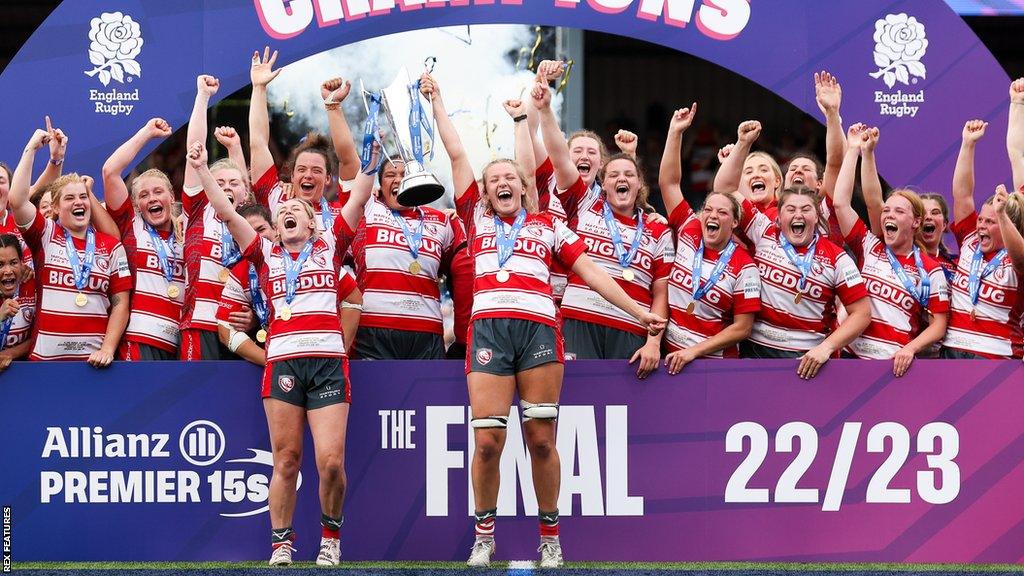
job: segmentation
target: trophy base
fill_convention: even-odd
[[[426,172],[419,173],[405,177],[401,183],[397,199],[398,203],[407,207],[413,207],[425,205],[433,202],[445,195],[445,188],[434,175]]]

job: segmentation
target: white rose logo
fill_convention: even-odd
[[[876,44],[874,52],[874,62],[880,69],[868,75],[874,78],[882,78],[888,87],[892,88],[897,81],[909,86],[911,76],[925,78],[927,68],[919,61],[925,54],[928,44],[924,26],[913,17],[909,17],[904,13],[887,15],[884,19],[876,21],[873,38]]]
[[[130,17],[119,12],[101,14],[98,18],[91,19],[89,58],[94,68],[84,73],[91,77],[97,77],[104,86],[108,85],[112,79],[124,83],[126,74],[141,77],[141,66],[134,60],[141,52],[143,41],[139,24]]]

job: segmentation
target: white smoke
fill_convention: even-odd
[[[270,86],[271,107],[289,112],[293,121],[303,122],[315,129],[326,133],[327,124],[319,89],[320,82],[331,77],[339,76],[352,82],[353,89],[343,106],[358,147],[366,117],[359,88],[361,83],[367,91],[376,91],[390,85],[402,68],[415,80],[424,69],[424,60],[431,56],[438,58],[432,74],[440,85],[446,108],[456,126],[477,175],[484,165],[495,157],[514,157],[513,123],[501,104],[505,99],[526,97],[534,75],[524,68],[536,36],[530,27],[519,25],[476,25],[413,31],[375,38],[323,52],[286,66]],[[427,166],[451,190],[450,163],[438,137],[433,159],[427,161]],[[526,47],[518,68],[508,55],[518,53]],[[553,110],[559,110],[561,97],[555,94]],[[382,114],[380,122],[385,132],[390,131]],[[388,149],[394,150],[388,137]]]

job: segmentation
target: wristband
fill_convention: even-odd
[[[228,346],[232,353],[236,353],[238,348],[245,342],[249,340],[248,336],[244,332],[240,332],[232,330],[229,341]]]
[[[340,109],[341,102],[336,102],[328,100],[324,100],[324,105],[326,110],[331,111]]]
[[[343,301],[340,306],[344,309],[353,309],[361,311],[363,310],[363,306],[360,304],[351,303]]]
[[[522,115],[514,117],[513,120],[516,123],[520,122],[527,119],[528,116],[526,114],[522,114]]]
[[[49,163],[55,166],[60,166],[64,163],[64,159],[62,158],[58,160],[51,158],[50,157],[49,162]]]

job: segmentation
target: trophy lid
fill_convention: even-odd
[[[444,187],[433,173],[420,171],[405,176],[400,184],[397,200],[402,206],[413,207],[428,204],[442,197],[445,193]]]

